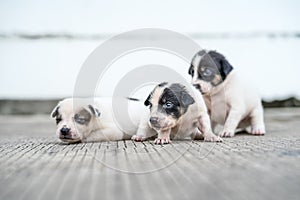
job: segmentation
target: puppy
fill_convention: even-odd
[[[52,110],[51,117],[56,119],[57,129],[56,133],[59,139],[64,142],[69,143],[81,142],[104,141],[130,139],[132,135],[136,132],[137,126],[132,126],[128,132],[121,129],[115,121],[113,114],[112,108],[111,99],[105,98],[98,98],[92,101],[88,99],[82,98],[68,98],[59,102],[57,106]],[[139,113],[138,111],[134,111],[135,113]]]
[[[157,135],[157,137],[154,141],[155,144],[166,144],[170,142],[170,139],[183,139],[189,137],[193,139],[197,139],[203,137],[205,141],[210,141],[217,142],[221,141],[221,138],[213,134],[211,127],[209,118],[205,104],[202,97],[198,93],[197,91],[190,91],[184,86],[182,84],[176,83],[169,84],[165,82],[157,85],[147,98],[144,103],[145,106],[149,106],[150,111],[141,119],[137,134],[132,137],[133,140],[138,141],[144,140],[152,136]]]
[[[212,126],[213,130],[217,124],[224,125],[223,129],[218,135],[222,137],[233,137],[237,128],[245,129],[246,127],[251,126],[251,133],[254,135],[261,135],[265,134],[265,129],[262,104],[259,96],[256,91],[243,83],[243,81],[239,80],[237,75],[233,70],[233,68],[223,55],[215,51],[208,51],[202,50],[197,53],[192,60],[188,73],[192,76],[192,83],[202,94],[210,114]]]

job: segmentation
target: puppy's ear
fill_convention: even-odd
[[[187,107],[195,102],[194,98],[186,91],[183,91],[181,95],[181,103],[183,107],[187,108]]]
[[[221,68],[222,72],[224,74],[225,78],[233,69],[232,65],[224,58],[223,57],[220,61]]]
[[[59,105],[57,105],[52,111],[50,115],[50,117],[54,118],[58,116],[59,112],[58,109],[59,111]]]
[[[221,54],[215,51],[209,51],[209,53],[208,53],[216,64],[217,64],[218,68],[218,69],[223,80],[225,80],[227,76],[233,69],[233,68],[229,62],[228,62],[224,56],[224,55]]]
[[[194,75],[192,73],[193,65],[191,64],[189,68],[188,73],[190,75]]]
[[[145,106],[149,106],[150,104],[151,94],[153,93],[149,94],[149,95],[145,101],[144,104]]]
[[[99,110],[91,105],[88,105],[88,106],[90,110],[94,115],[96,118],[99,117],[100,117],[101,113]]]

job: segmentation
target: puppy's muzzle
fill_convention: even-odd
[[[158,129],[160,129],[164,127],[164,119],[162,119],[158,117],[150,117],[149,121],[152,127]]]
[[[62,135],[68,135],[70,133],[70,129],[66,127],[64,127],[60,129],[61,136]]]
[[[157,117],[150,117],[150,121],[149,119],[150,123],[154,126],[157,126],[159,123],[159,118]]]
[[[64,127],[60,129],[60,139],[72,139],[71,130],[70,128]]]

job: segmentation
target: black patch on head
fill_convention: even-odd
[[[202,50],[195,55],[193,59],[194,60],[196,56],[202,56],[198,66],[196,66],[195,67],[197,67],[198,77],[201,81],[202,80],[209,82],[212,82],[216,76],[216,75],[220,75],[222,79],[220,83],[225,80],[227,76],[233,69],[233,68],[223,55],[215,51],[210,51],[206,54],[204,50]],[[191,66],[189,70],[189,73],[192,77],[194,74],[194,66],[193,67],[191,63]],[[204,70],[201,69],[203,68]]]
[[[187,111],[189,105],[193,104],[195,102],[192,96],[187,92],[185,87],[181,84],[175,83],[176,84],[172,84],[169,88],[165,88],[160,98],[158,103],[159,105],[159,109],[164,112],[175,117],[176,118],[178,118]]]
[[[88,105],[89,108],[94,115],[96,117],[100,117],[101,113],[99,110],[91,105]]]
[[[83,109],[79,112],[80,113],[75,114],[74,119],[76,123],[83,125],[88,125],[88,123],[89,123],[91,119],[91,115],[87,110]]]
[[[223,81],[225,80],[227,76],[233,69],[232,65],[229,63],[223,55],[215,51],[209,51],[208,53],[213,60],[215,64],[216,64]]]
[[[165,82],[161,82],[163,83],[158,84],[154,89],[149,95],[145,101],[144,104],[146,106],[150,106],[148,105],[152,106],[150,101],[152,97],[154,90],[155,92],[156,87],[163,87],[167,85],[169,83]]]

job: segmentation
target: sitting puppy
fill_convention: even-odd
[[[144,140],[157,134],[158,135],[154,142],[156,144],[164,144],[169,143],[171,138],[178,139],[183,139],[187,137],[197,139],[203,137],[205,141],[210,141],[217,142],[221,141],[221,138],[213,134],[211,127],[209,118],[205,104],[202,97],[196,92],[188,91],[184,86],[178,83],[169,84],[164,82],[156,86],[144,103],[145,106],[149,106],[150,110],[141,120],[137,134],[132,137],[133,140],[138,141]]]
[[[101,141],[119,140],[124,139],[129,139],[136,132],[137,126],[132,128],[131,135],[129,135],[120,129],[117,125],[114,120],[112,111],[111,106],[111,99],[97,99],[93,101],[93,105],[91,105],[89,99],[81,98],[68,98],[59,102],[52,112],[51,117],[56,119],[57,129],[56,133],[60,140],[67,143]]]
[[[255,135],[262,135],[265,133],[265,129],[262,104],[259,95],[249,87],[244,85],[242,81],[239,80],[237,75],[233,72],[233,68],[225,58],[223,55],[215,51],[211,51],[207,52],[203,50],[197,53],[192,60],[188,73],[192,76],[192,83],[202,94],[210,114],[213,131],[216,124],[224,125],[223,129],[218,135],[222,137],[233,137],[237,128],[245,128],[251,125],[251,133]]]

